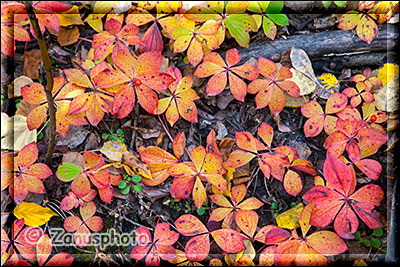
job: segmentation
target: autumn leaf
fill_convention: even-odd
[[[67,193],[69,194],[63,198],[60,204],[60,209],[63,210],[70,210],[74,208],[78,208],[80,206],[84,206],[85,204],[85,202],[89,202],[93,200],[96,197],[97,193],[94,189],[90,189],[89,193],[82,197],[78,198],[72,191]]]
[[[206,181],[221,191],[225,190],[227,187],[227,182],[222,175],[223,173],[222,161],[219,155],[207,153],[203,146],[198,146],[191,151],[191,156],[192,162],[184,162],[175,164],[167,170],[169,174],[174,177],[173,183],[171,189],[171,195],[175,198],[179,198],[183,199],[188,198],[191,193],[193,197],[195,205],[198,209],[203,205],[207,198],[205,189],[202,181]]]
[[[142,226],[136,229],[136,240],[139,245],[133,248],[130,254],[131,258],[138,260],[140,260],[146,256],[145,262],[147,266],[160,266],[160,258],[167,261],[171,260],[177,257],[175,251],[175,249],[172,245],[179,239],[179,234],[174,231],[170,231],[170,225],[167,223],[163,223],[157,222],[154,232],[154,236],[152,240],[150,232],[146,227]]]
[[[248,14],[246,14],[247,2],[230,1],[231,2],[219,1],[207,1],[207,6],[200,6],[198,5],[193,7],[184,14],[187,19],[202,22],[209,20],[215,20],[221,25],[215,34],[218,40],[218,46],[224,41],[228,29],[229,34],[234,37],[238,44],[243,47],[248,47],[250,39],[250,31],[257,31],[258,27],[256,22],[253,17]]]
[[[127,24],[122,28],[122,23],[112,17],[111,19],[106,22],[105,26],[105,30],[93,36],[93,42],[92,46],[94,49],[94,60],[102,60],[112,51],[113,58],[115,57],[118,49],[122,49],[126,51],[129,51],[125,44],[126,43],[130,45],[136,45],[140,44],[141,40],[137,35],[139,31],[138,27],[134,24]]]
[[[145,147],[139,147],[138,150],[141,160],[146,163],[152,176],[152,180],[146,179],[141,180],[145,185],[150,186],[154,186],[160,184],[166,180],[169,176],[168,170],[175,164],[179,162],[177,158],[168,152],[158,147],[153,146]]]
[[[67,117],[67,112],[66,108],[72,102],[66,99],[84,93],[84,89],[80,87],[69,84],[67,86],[65,79],[62,77],[55,77],[52,92],[53,97],[56,108],[56,130],[61,136],[65,137],[69,129],[70,123]],[[26,85],[21,88],[21,93],[24,99],[29,103],[39,105],[39,106],[30,111],[27,118],[27,123],[29,130],[38,129],[44,122],[47,118],[48,108],[47,100],[45,90],[42,84],[34,82]]]
[[[230,217],[234,217],[237,226],[247,235],[252,238],[256,230],[257,225],[258,221],[258,214],[253,210],[259,208],[264,204],[254,197],[243,200],[247,192],[246,185],[243,184],[232,187],[231,191],[230,202],[223,194],[214,194],[209,196],[210,200],[216,204],[221,207],[213,210],[209,217],[209,221],[219,221],[223,220],[229,223]]]
[[[70,254],[63,252],[55,254],[52,258],[48,259],[51,254],[52,249],[53,247],[53,243],[51,239],[47,234],[43,234],[38,241],[36,247],[37,261],[39,266],[70,266],[73,262],[74,259]]]
[[[12,58],[16,49],[15,40],[19,41],[23,41],[27,42],[31,40],[28,31],[19,24],[17,23],[27,19],[26,9],[24,5],[19,3],[8,3],[2,2],[1,5],[1,52]]]
[[[168,88],[169,93],[167,92],[168,97],[159,100],[156,114],[161,114],[165,112],[166,118],[172,127],[179,119],[181,117],[190,122],[197,123],[197,108],[194,101],[199,99],[198,95],[196,94],[195,90],[191,89],[193,82],[192,76],[182,77],[179,70],[176,67],[174,72],[172,66],[167,69],[166,73],[170,74],[171,76],[175,78],[175,82],[171,84]],[[177,76],[174,77],[174,73],[179,72]]]
[[[244,99],[247,93],[247,84],[240,78],[245,78],[251,81],[257,79],[259,75],[257,69],[253,66],[249,64],[245,64],[235,67],[234,66],[238,64],[241,59],[241,56],[236,48],[226,51],[226,64],[218,53],[212,52],[206,55],[203,59],[203,63],[199,65],[194,74],[196,76],[200,78],[204,78],[212,75],[207,85],[207,90],[206,88],[207,95],[214,96],[220,94],[225,88],[229,79],[229,85],[233,96],[239,101],[244,102]]]
[[[174,224],[179,233],[185,236],[193,236],[186,244],[185,249],[185,253],[188,260],[192,262],[202,261],[208,256],[210,249],[210,241],[209,236],[212,235],[218,246],[226,252],[231,253],[237,253],[245,249],[245,245],[243,241],[243,237],[237,232],[231,229],[219,229],[210,232],[198,218],[190,214],[186,214],[179,217]]]
[[[216,50],[219,46],[218,40],[215,35],[220,27],[219,23],[213,20],[206,21],[200,27],[196,27],[194,21],[186,20],[183,16],[182,18],[178,20],[178,26],[170,33],[170,38],[174,40],[173,48],[174,53],[179,53],[183,52],[187,50],[187,56],[190,64],[195,67],[200,63],[205,53],[203,45],[210,50]]]
[[[18,219],[22,219],[23,218],[26,225],[31,226],[40,226],[44,224],[49,221],[51,217],[55,216],[59,216],[54,212],[50,209],[46,207],[43,207],[33,202],[22,202],[17,206],[16,206],[13,212],[13,213]]]
[[[325,162],[323,171],[325,180],[329,186],[317,185],[310,189],[302,198],[307,201],[316,205],[311,215],[310,224],[319,227],[324,227],[334,221],[334,229],[339,236],[346,239],[350,239],[354,238],[352,234],[357,230],[359,223],[357,215],[365,222],[368,227],[373,228],[379,228],[383,226],[378,212],[373,210],[375,206],[379,206],[384,194],[382,189],[378,186],[373,184],[369,184],[362,187],[355,192],[356,180],[355,175],[345,163],[339,159],[328,153],[327,158]]]
[[[338,28],[345,30],[351,30],[356,28],[356,32],[359,38],[365,42],[369,44],[373,41],[378,32],[378,27],[375,21],[378,19],[376,13],[376,6],[377,2],[372,2],[374,3],[367,5],[362,4],[364,3],[359,3],[358,10],[356,11],[350,11],[345,14],[343,14],[339,20]],[[383,23],[389,17],[380,17],[379,24]]]
[[[248,3],[247,9],[252,12],[256,13],[260,13],[260,15],[252,15],[258,20],[262,20],[262,25],[264,33],[269,39],[274,40],[276,36],[277,30],[276,24],[282,26],[288,25],[289,23],[287,16],[284,14],[280,14],[283,7],[283,2],[281,1],[272,2],[264,1],[253,1]]]
[[[35,163],[38,157],[39,152],[36,143],[30,143],[22,148],[14,159],[14,164],[12,160],[12,154],[2,154],[2,161],[4,158],[8,164],[3,165],[5,172],[1,177],[1,190],[5,190],[8,186],[11,197],[18,206],[25,199],[29,192],[40,194],[46,193],[42,180],[50,176],[52,172],[48,166],[43,163]]]
[[[287,155],[271,147],[273,136],[273,129],[268,123],[263,122],[258,129],[257,133],[267,146],[265,146],[262,142],[255,138],[248,132],[236,132],[236,144],[239,149],[233,151],[229,156],[229,158],[226,162],[227,165],[232,168],[238,168],[250,162],[253,158],[257,158],[259,166],[265,177],[269,179],[271,175],[276,179],[282,182],[285,172],[285,167],[290,166],[290,163]],[[258,152],[266,150],[268,152]]]
[[[58,32],[59,30],[60,24],[58,16],[55,14],[65,12],[72,8],[72,6],[61,2],[51,1],[38,1],[32,5],[33,9],[38,20],[40,30],[43,34],[46,28]],[[30,25],[30,30],[33,36],[36,38],[32,25]]]
[[[64,72],[68,82],[85,90],[85,88],[90,90],[82,94],[76,95],[70,103],[67,109],[67,118],[70,122],[73,116],[83,116],[92,125],[96,126],[102,119],[105,113],[111,113],[114,100],[114,92],[103,88],[93,80],[96,77],[103,71],[111,69],[104,61],[103,61],[90,70],[90,79],[82,70],[76,69],[65,69]]]
[[[368,127],[366,122],[362,120],[359,121],[347,119],[346,120],[338,119],[336,125],[336,131],[334,132],[325,140],[324,147],[328,152],[337,157],[341,155],[346,150],[347,153],[350,159],[357,161],[364,157],[374,154],[387,140],[387,136],[379,131]]]
[[[85,152],[83,156],[83,166],[78,166],[73,163],[63,162],[58,168],[56,174],[59,179],[66,182],[72,181],[71,186],[72,191],[77,198],[82,198],[88,195],[91,191],[91,182],[98,189],[99,195],[101,199],[107,203],[111,203],[113,196],[113,189],[109,172],[106,169],[102,168],[104,165],[104,160],[102,156],[91,152]]]
[[[27,260],[31,260],[35,258],[36,254],[34,250],[40,238],[43,234],[43,230],[41,228],[30,226],[24,227],[24,218],[18,220],[14,220],[13,224],[11,226],[11,236],[9,237],[6,232],[2,227],[1,232],[1,255],[3,260],[3,254],[7,253],[6,260],[13,261],[12,256],[17,257],[17,253],[14,251],[18,251],[23,258]]]
[[[282,213],[275,217],[278,227],[283,228],[289,229],[291,230],[296,228],[300,226],[299,221],[299,216],[303,209],[303,205],[304,204],[300,203],[294,207]]]
[[[91,231],[96,232],[100,231],[103,227],[103,220],[98,216],[93,216],[96,212],[96,205],[92,202],[87,202],[84,206],[80,207],[80,213],[81,217],[74,216],[70,216],[65,219],[64,224],[64,229],[69,232],[74,233],[74,240],[76,245],[81,248],[86,246],[89,244],[91,237]]]
[[[275,117],[282,111],[286,101],[286,98],[284,92],[291,96],[296,97],[300,97],[300,90],[296,83],[288,79],[292,78],[292,73],[289,68],[283,66],[279,68],[273,61],[260,57],[258,58],[257,68],[262,77],[251,82],[248,87],[248,93],[257,94],[255,100],[257,109],[263,108],[269,106],[270,110]]]
[[[158,104],[158,97],[155,91],[160,92],[165,90],[175,79],[169,75],[160,71],[162,64],[162,58],[160,53],[156,52],[148,52],[141,54],[136,60],[129,51],[116,43],[115,47],[116,51],[113,60],[117,69],[110,69],[110,71],[104,71],[98,74],[95,79],[99,86],[106,88],[111,88],[117,86],[119,88],[115,95],[114,104],[112,108],[112,114],[117,116],[117,118],[124,118],[132,111],[135,104],[136,95],[139,103],[148,113],[153,114],[156,112]]]

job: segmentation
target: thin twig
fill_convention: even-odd
[[[46,159],[46,164],[50,165],[53,155],[55,145],[56,129],[56,112],[52,92],[54,82],[52,69],[51,62],[46,45],[41,32],[39,28],[38,21],[33,10],[32,3],[31,1],[26,1],[24,2],[31,24],[37,39],[40,49],[42,58],[46,73],[47,82],[45,90],[47,100],[49,109],[50,123],[50,132],[48,149]]]

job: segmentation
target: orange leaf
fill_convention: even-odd
[[[246,247],[243,241],[243,237],[237,232],[231,229],[220,229],[212,232],[211,234],[219,247],[226,252],[231,253],[237,253],[244,250]]]
[[[241,230],[247,235],[251,237],[253,237],[254,233],[255,233],[258,221],[258,215],[255,211],[251,210],[245,210],[241,209],[237,211],[236,212],[235,219],[236,223]]]
[[[174,224],[179,233],[185,236],[192,236],[201,234],[205,233],[209,233],[207,229],[201,221],[196,217],[192,215],[188,214],[184,214],[177,219]]]
[[[184,132],[180,132],[180,133],[176,135],[173,141],[173,147],[174,155],[178,158],[179,158],[184,154],[186,145],[186,139],[185,134]]]
[[[297,196],[301,191],[303,187],[302,179],[301,179],[300,175],[295,172],[291,170],[288,170],[284,178],[284,187],[287,193],[293,196]]]

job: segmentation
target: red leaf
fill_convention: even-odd
[[[323,168],[324,176],[327,182],[336,190],[344,195],[350,195],[354,190],[356,181],[352,175],[349,167],[344,162],[328,153],[327,154],[327,158]]]

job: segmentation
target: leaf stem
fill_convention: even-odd
[[[50,58],[48,52],[43,36],[39,28],[38,21],[33,10],[32,1],[24,1],[25,6],[33,29],[40,48],[42,58],[46,73],[47,81],[45,91],[49,109],[50,123],[50,132],[48,149],[46,159],[46,164],[50,165],[53,155],[55,145],[56,129],[56,113],[53,96],[52,95],[53,83],[54,85],[53,75]]]

